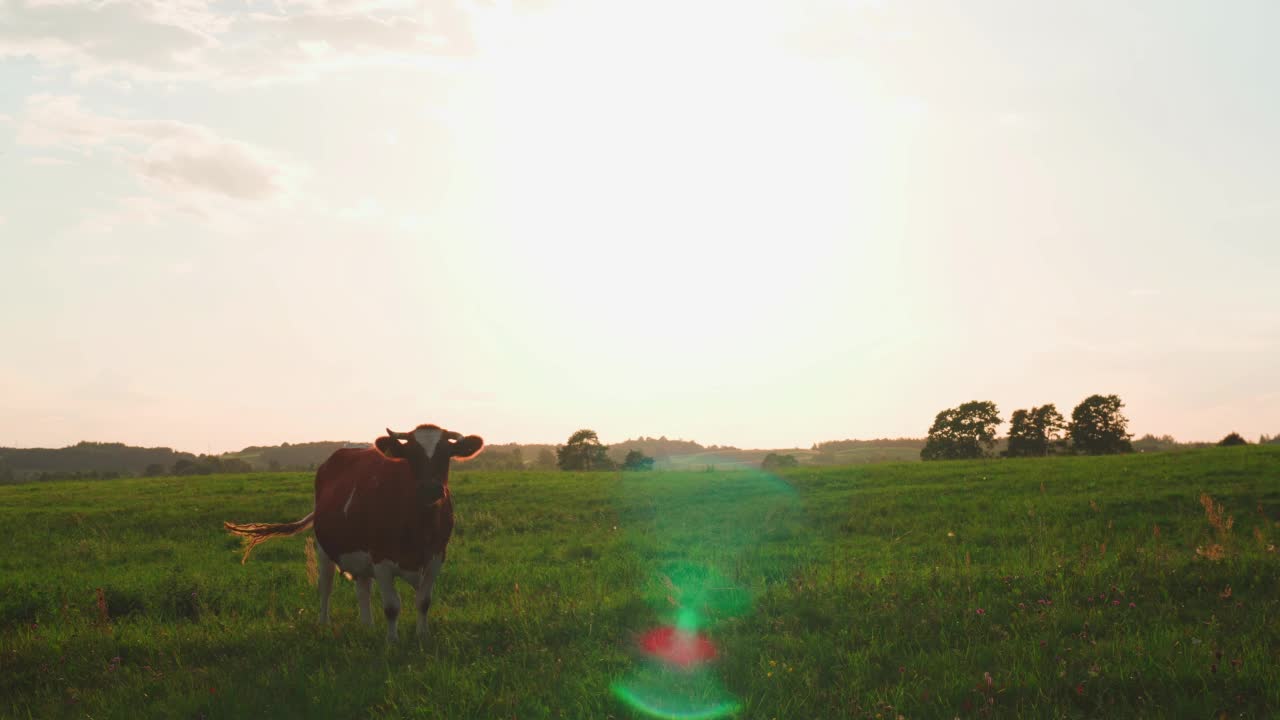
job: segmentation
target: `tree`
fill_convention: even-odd
[[[627,453],[624,461],[622,469],[626,471],[652,471],[655,461],[653,457],[646,456],[644,453],[638,450],[632,450]]]
[[[253,472],[252,466],[245,460],[238,458],[229,458],[221,461],[219,472],[226,473],[248,473]]]
[[[786,454],[769,453],[763,460],[761,466],[765,470],[774,470],[798,467],[799,464],[797,459],[794,455]]]
[[[533,464],[533,469],[540,470],[555,470],[558,466],[556,454],[550,449],[545,447],[540,449]]]
[[[1127,428],[1128,419],[1120,412],[1124,405],[1120,398],[1115,394],[1105,396],[1094,394],[1083,401],[1072,411],[1072,420],[1067,429],[1074,450],[1091,455],[1125,453],[1134,451]]]
[[[588,429],[582,429],[571,435],[566,445],[556,448],[557,464],[561,470],[572,471],[610,470],[614,468],[614,464],[607,456],[608,447],[601,444],[595,431]]]
[[[467,461],[466,469],[470,471],[518,471],[524,469],[523,453],[519,445],[511,445],[505,446],[494,445],[485,447],[485,452],[478,457]]]
[[[1060,439],[1062,431],[1066,428],[1065,420],[1052,403],[1027,410],[1020,409],[1011,414],[1007,453],[1007,457],[1036,457],[1047,456]]]
[[[999,416],[997,406],[992,401],[971,401],[956,408],[949,408],[938,413],[928,435],[925,446],[921,451],[921,458],[926,461],[933,460],[966,459],[987,457],[996,439],[996,427],[1003,422]]]
[[[164,474],[165,469],[162,463],[152,463],[147,465],[144,471],[144,476],[149,477],[156,477]]]
[[[1247,441],[1242,436],[1235,432],[1232,432],[1226,436],[1220,441],[1217,444],[1224,447],[1247,445]]]

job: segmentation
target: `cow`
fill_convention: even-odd
[[[433,588],[443,563],[454,524],[452,501],[448,478],[451,460],[466,460],[476,456],[485,446],[481,436],[465,435],[425,423],[406,433],[389,430],[368,449],[338,449],[316,470],[313,512],[296,522],[277,524],[224,522],[225,529],[247,540],[242,564],[256,545],[271,538],[295,535],[314,527],[318,571],[319,623],[327,624],[335,567],[355,581],[361,622],[372,626],[371,587],[377,581],[388,626],[388,641],[396,642],[401,603],[394,584],[398,576],[416,589],[417,635],[425,639]]]

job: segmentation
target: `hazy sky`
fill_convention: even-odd
[[[607,443],[646,433],[748,447],[778,447],[846,437],[923,436],[937,410],[973,399],[993,399],[1003,412],[1053,401],[1065,413],[1091,392],[1121,394],[1134,430],[1200,440],[1280,431],[1280,9],[1274,0],[1221,2],[910,2],[609,0],[463,3],[404,0],[0,0],[0,446],[59,446],[86,439],[220,451],[260,442],[371,438],[383,428],[434,422],[496,441],[562,441],[578,427],[594,427]]]

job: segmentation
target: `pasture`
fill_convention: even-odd
[[[334,623],[320,629],[301,536],[265,543],[241,566],[238,540],[222,532],[221,521],[291,522],[310,511],[312,479],[307,473],[43,483],[0,488],[0,717],[235,718],[245,717],[644,718],[615,692],[636,682],[655,691],[665,714],[693,716],[708,696],[720,691],[744,718],[1275,717],[1280,705],[1280,447],[1245,447],[1153,455],[799,468],[776,477],[749,471],[570,474],[522,472],[452,474],[458,525],[431,609],[431,639],[419,646],[405,617],[399,644],[387,646],[381,616],[372,629],[358,625],[353,585],[341,579],[334,593]],[[691,615],[719,652],[714,662],[690,674],[657,666],[635,650],[637,635]]]

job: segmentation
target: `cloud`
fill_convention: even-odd
[[[120,73],[146,78],[192,74],[198,70],[200,52],[219,46],[216,35],[226,30],[227,21],[212,11],[208,4],[199,0],[59,0],[53,1],[13,0],[0,7],[0,57],[31,56],[51,65],[74,67],[81,76],[91,76]]]
[[[194,189],[217,193],[228,197],[245,200],[265,199],[275,195],[281,190],[281,173],[278,168],[265,161],[253,147],[240,142],[223,139],[201,128],[194,128],[181,137],[163,139],[151,145],[144,155],[135,159],[133,163],[134,170],[143,177],[182,190]]]
[[[290,168],[261,149],[243,142],[224,137],[204,126],[174,121],[141,120],[105,115],[85,109],[77,96],[41,94],[28,98],[16,132],[16,140],[19,145],[89,154],[100,152],[113,156],[134,172],[141,181],[179,193],[202,192],[239,200],[265,200],[282,193],[288,183]]]
[[[468,52],[471,46],[466,14],[448,0],[311,1],[281,0],[233,5],[194,0],[13,0],[0,5],[0,58],[30,56],[48,65],[71,68],[77,77],[149,82],[198,79],[223,84],[253,84],[309,76],[321,70],[375,64],[420,62],[430,58]]]

